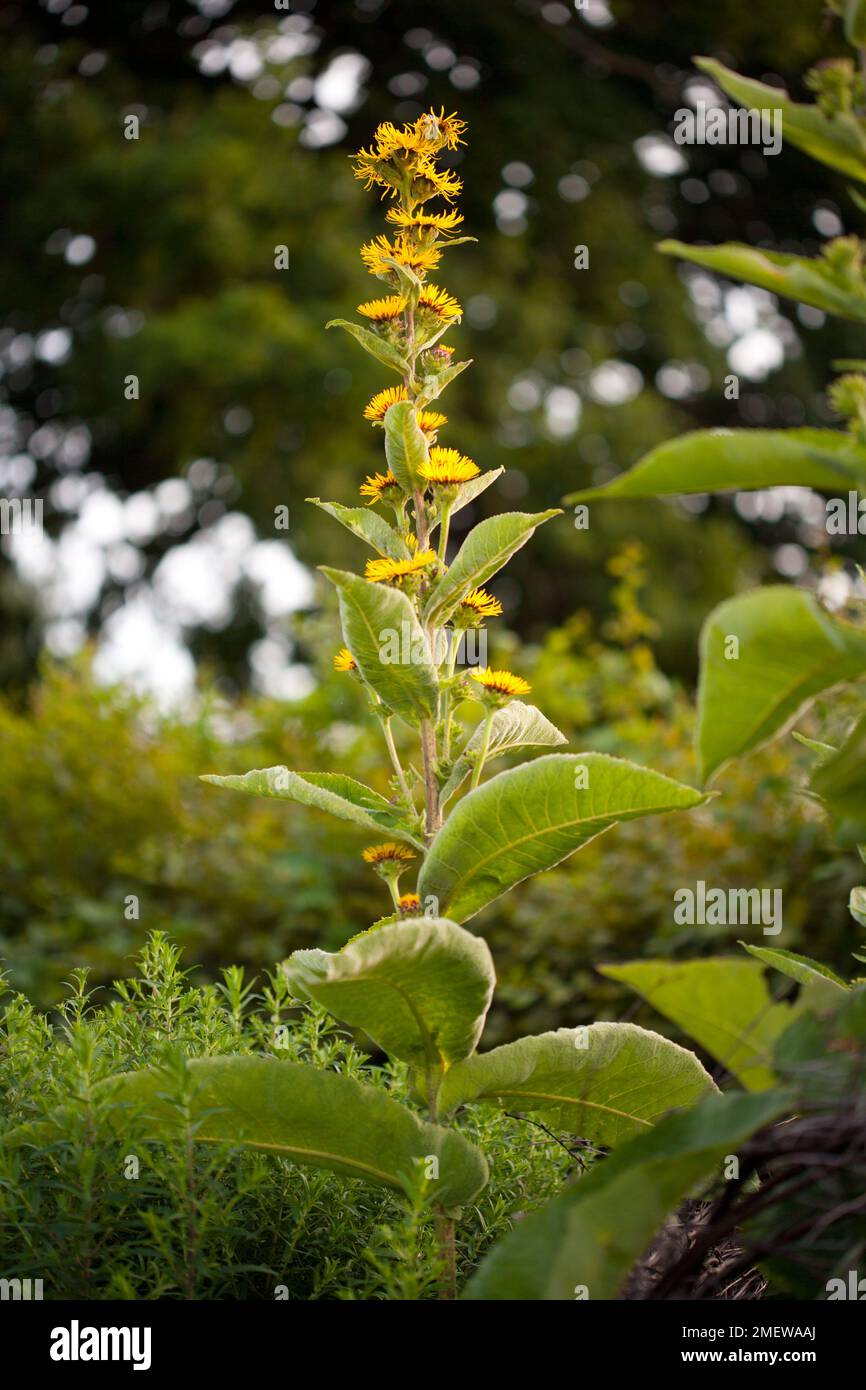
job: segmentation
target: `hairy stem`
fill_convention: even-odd
[[[391,727],[391,718],[379,716],[381,726],[386,745],[402,792],[409,806],[412,807],[412,799],[410,789],[401,763],[396,748]]]
[[[439,1296],[441,1300],[455,1300],[457,1295],[456,1249],[455,1240],[455,1225],[453,1219],[448,1217],[441,1208],[437,1208],[435,1215],[435,1227],[438,1250],[444,1273],[444,1283]]]

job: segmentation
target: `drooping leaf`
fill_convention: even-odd
[[[354,534],[365,541],[382,556],[397,559],[405,559],[408,555],[408,549],[403,539],[394,527],[372,509],[365,507],[347,507],[340,504],[323,502],[318,498],[307,498],[306,500],[332,516]]]
[[[429,456],[427,441],[417,422],[415,405],[408,401],[401,401],[390,406],[386,413],[384,421],[386,459],[390,469],[406,492],[413,493],[423,482],[418,471],[420,465],[426,462]]]
[[[730,759],[758,747],[788,727],[817,694],[843,681],[854,680],[866,671],[866,634],[830,618],[808,592],[794,587],[778,585],[753,590],[722,603],[706,619],[700,638],[701,665],[698,698],[697,746],[700,778],[705,782]]]
[[[663,960],[639,961],[598,967],[601,974],[627,984],[699,1044],[749,1090],[765,1090],[775,1083],[771,1063],[774,1044],[798,1013],[791,1003],[775,1003],[768,990],[761,962],[737,958],[718,957],[681,963]]]
[[[333,1071],[261,1056],[219,1056],[188,1061],[189,1078],[196,1084],[190,1113],[197,1143],[233,1143],[398,1190],[417,1159],[439,1158],[439,1175],[434,1185],[433,1198],[451,1208],[470,1201],[486,1184],[487,1170],[483,1155],[455,1131],[428,1123],[380,1090]],[[159,1141],[177,1134],[178,1112],[166,1099],[167,1079],[164,1072],[157,1068],[121,1074],[98,1084],[115,1102],[107,1114],[124,1134],[133,1111],[145,1136]],[[6,1137],[8,1142],[19,1144],[50,1137],[50,1124],[22,1128]]]
[[[736,102],[747,108],[781,110],[784,140],[826,165],[860,181],[866,181],[866,132],[857,116],[841,112],[831,116],[825,115],[817,105],[796,103],[783,91],[776,87],[743,77],[715,60],[703,57],[696,59],[696,65],[705,72]]]
[[[462,485],[454,502],[451,509],[452,517],[464,507],[473,501],[498,479],[505,470],[502,466],[482,473],[468,482]]]
[[[565,736],[536,707],[514,699],[494,714],[491,725],[487,761],[524,747],[535,746],[555,746],[567,742]],[[444,806],[473,769],[474,759],[467,754],[480,753],[484,740],[484,721],[482,720],[472,732],[440,793],[440,801]]]
[[[362,936],[334,954],[319,950],[296,951],[283,967],[294,995],[309,995],[344,1022],[361,1029],[387,1053],[428,1074],[440,1072],[469,1055],[478,1043],[496,980],[488,945],[451,921],[421,917],[400,921]]]
[[[342,626],[345,640],[364,678],[389,708],[414,725],[435,714],[438,698],[438,684],[427,638],[419,623],[413,605],[405,593],[383,584],[376,584],[344,571],[322,566],[322,571],[338,589]]]
[[[472,364],[472,358],[451,365],[438,372],[425,375],[421,384],[421,389],[416,397],[415,404],[417,409],[426,408],[433,400],[438,398],[444,389],[461,373]]]
[[[847,838],[866,840],[866,714],[857,720],[840,748],[826,756],[812,774],[810,785],[813,793],[820,797]]]
[[[807,957],[781,948],[761,947],[744,942],[739,942],[749,953],[764,963],[773,967],[785,975],[803,985],[819,985],[825,982],[835,988],[840,988],[847,991],[850,987],[838,975],[826,966]]]
[[[296,802],[331,814],[377,832],[385,832],[420,847],[424,847],[401,812],[379,793],[346,775],[333,773],[296,773],[282,765],[269,768],[253,770],[241,775],[203,775],[200,780],[222,787],[254,795]]]
[[[621,759],[593,753],[546,755],[526,765],[500,773],[463,797],[432,842],[418,881],[422,900],[431,894],[438,902],[439,913],[463,922],[524,878],[554,866],[619,821],[700,805],[707,797],[689,786]]]
[[[791,1100],[783,1091],[757,1096],[734,1092],[708,1097],[687,1113],[671,1115],[615,1152],[541,1210],[530,1214],[491,1250],[462,1295],[468,1300],[523,1301],[588,1299],[594,1301],[615,1299],[635,1262],[642,1256],[666,1218],[697,1185],[721,1174],[722,1161],[761,1128],[784,1114]]]
[[[326,328],[341,327],[346,331],[372,356],[385,365],[390,367],[402,376],[408,373],[408,365],[396,348],[370,330],[359,325],[343,319],[333,319],[326,324]]]
[[[866,288],[859,251],[849,237],[842,248],[838,242],[826,244],[820,256],[812,258],[760,249],[746,244],[730,243],[711,247],[693,246],[674,240],[663,241],[657,248],[662,252],[693,263],[732,279],[743,281],[782,296],[858,322],[866,322]]]
[[[489,1101],[503,1108],[541,1115],[553,1129],[581,1136],[594,1144],[613,1148],[654,1123],[669,1110],[692,1105],[717,1087],[694,1054],[661,1036],[629,1023],[599,1023],[583,1028],[560,1030],[522,1039],[461,1061],[448,1072],[439,1097],[442,1114],[471,1101]]]
[[[688,432],[651,450],[629,470],[603,486],[575,492],[563,500],[568,504],[594,498],[643,498],[756,489],[778,486],[805,486],[827,491],[866,488],[866,450],[841,431],[816,429],[765,430],[751,429],[735,430],[717,429]]]
[[[424,608],[424,622],[436,624],[444,622],[461,600],[472,588],[482,585],[507,563],[511,556],[529,540],[538,526],[560,512],[559,508],[534,514],[512,512],[488,518],[478,523],[467,537],[447,571],[433,587]]]

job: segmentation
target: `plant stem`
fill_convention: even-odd
[[[457,1295],[456,1249],[455,1242],[455,1227],[453,1219],[449,1218],[442,1209],[437,1207],[434,1218],[438,1251],[445,1275],[445,1281],[439,1296],[441,1300],[455,1300]]]
[[[475,789],[478,786],[488,752],[492,726],[495,710],[491,708],[487,713],[485,725],[484,736],[480,755],[476,764],[471,783],[471,789]]]
[[[444,566],[449,535],[451,512],[451,504],[443,504],[440,522],[440,536],[438,552],[438,558]]]
[[[412,796],[395,745],[391,728],[391,718],[379,716],[381,726],[388,751],[403,794],[410,807],[412,806]]]

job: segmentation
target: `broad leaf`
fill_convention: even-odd
[[[470,1101],[490,1101],[503,1108],[541,1115],[554,1130],[579,1135],[593,1144],[614,1147],[654,1124],[669,1110],[692,1105],[716,1087],[695,1055],[660,1035],[628,1023],[599,1023],[576,1029],[564,1029],[521,1039],[462,1061],[448,1072],[439,1098],[442,1114]]]
[[[454,502],[451,509],[452,517],[464,507],[473,501],[498,479],[505,470],[503,466],[482,473],[468,482],[462,485]]]
[[[439,396],[444,389],[460,374],[471,365],[472,359],[450,365],[438,372],[425,375],[421,384],[421,389],[416,398],[415,403],[416,409],[423,409]]]
[[[269,768],[253,770],[241,775],[203,775],[200,780],[222,787],[254,795],[296,802],[325,812],[378,832],[384,832],[423,848],[404,817],[395,806],[374,790],[344,774],[328,773],[296,773],[282,765]]]
[[[396,348],[370,330],[344,319],[333,319],[326,324],[326,328],[341,327],[351,335],[366,351],[380,362],[398,372],[402,377],[408,373],[408,365]]]
[[[514,512],[488,518],[478,523],[469,534],[449,568],[431,590],[424,609],[424,622],[435,624],[443,623],[462,599],[472,588],[482,585],[504,566],[513,554],[527,542],[540,524],[560,513],[558,508],[534,514]]]
[[[794,587],[779,585],[753,590],[723,603],[708,616],[700,638],[701,665],[698,698],[697,748],[700,780],[706,781],[728,760],[756,748],[787,728],[817,694],[843,681],[854,680],[866,670],[866,634],[830,618],[808,592]]]
[[[843,317],[862,322],[866,321],[866,286],[859,252],[847,238],[847,247],[840,247],[840,241],[829,243],[818,258],[810,258],[759,249],[746,244],[732,243],[711,247],[691,246],[675,240],[664,240],[657,248],[662,252],[696,264],[729,278],[744,281],[774,293]]]
[[[697,790],[624,760],[593,752],[544,756],[526,765],[500,773],[471,792],[457,805],[431,844],[419,878],[418,890],[423,900],[431,894],[438,900],[438,912],[459,921],[466,920],[524,878],[553,867],[599,834],[623,820],[700,805],[708,798]]]
[[[523,1301],[588,1299],[594,1301],[615,1299],[635,1262],[642,1256],[666,1218],[699,1184],[721,1175],[722,1162],[758,1130],[785,1113],[790,1099],[780,1091],[760,1096],[733,1093],[708,1097],[688,1113],[672,1115],[616,1152],[544,1208],[526,1217],[487,1255],[462,1296],[468,1300]]]
[[[783,91],[776,87],[743,77],[712,58],[697,58],[696,65],[705,72],[736,102],[747,108],[781,110],[783,135],[785,140],[826,165],[860,181],[866,181],[866,133],[860,120],[852,114],[838,113],[833,116],[825,115],[817,105],[796,103]]]
[[[366,507],[347,507],[340,504],[323,502],[318,498],[307,498],[306,500],[332,516],[354,534],[365,541],[382,556],[397,559],[405,559],[408,555],[408,548],[397,530],[375,511]]]
[[[838,975],[827,967],[807,957],[780,948],[760,947],[744,942],[740,942],[746,951],[767,965],[771,966],[790,978],[803,985],[820,986],[825,983],[846,991],[850,988]]]
[[[841,431],[812,429],[770,430],[738,430],[716,429],[689,432],[650,451],[629,470],[605,485],[573,493],[563,500],[568,504],[592,498],[643,498],[756,489],[778,486],[808,486],[818,490],[835,491],[866,487],[866,450]]]
[[[515,699],[494,714],[491,725],[487,761],[504,754],[527,746],[555,746],[567,742],[565,737],[535,706],[526,704]],[[440,800],[443,806],[459,787],[472,770],[475,760],[471,755],[480,753],[484,740],[484,719],[473,730],[441,791]]]
[[[419,623],[413,606],[407,595],[397,589],[368,581],[348,572],[322,566],[322,571],[338,589],[343,634],[362,675],[387,706],[412,724],[435,715],[438,699],[438,684],[427,638]]]
[[[487,1168],[483,1155],[456,1132],[428,1123],[380,1090],[329,1070],[260,1056],[223,1056],[190,1060],[187,1064],[190,1078],[195,1084],[191,1118],[197,1142],[236,1144],[401,1191],[416,1159],[439,1158],[439,1175],[433,1190],[433,1198],[452,1208],[472,1200],[487,1182]],[[113,1105],[106,1113],[122,1135],[129,1132],[132,1111],[144,1136],[161,1141],[178,1134],[178,1111],[165,1097],[171,1088],[165,1071],[155,1068],[118,1075],[98,1084],[97,1090],[111,1097]],[[15,1145],[51,1138],[51,1121],[14,1130],[5,1140]]]
[[[427,461],[429,454],[427,441],[417,422],[415,405],[408,401],[401,401],[390,406],[386,413],[384,421],[386,459],[390,469],[406,492],[411,493],[424,485],[418,471],[420,466]]]
[[[660,960],[597,967],[602,975],[627,984],[699,1044],[749,1090],[763,1090],[773,1085],[776,1079],[770,1066],[775,1042],[797,1015],[797,1010],[789,1003],[774,1003],[768,989],[760,961],[721,957],[680,963]]]
[[[431,1075],[468,1056],[477,1045],[492,996],[495,978],[491,955],[486,943],[448,920],[414,918],[385,926],[355,940],[336,953],[314,950],[296,951],[283,966],[293,995],[312,997],[342,1021],[362,1030],[386,1052],[425,1072],[435,1086],[439,1079]]]
[[[840,748],[826,756],[812,774],[810,786],[813,793],[822,799],[846,837],[866,841],[866,715],[860,717]]]

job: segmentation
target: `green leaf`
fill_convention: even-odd
[[[866,322],[866,291],[859,251],[851,238],[845,238],[827,244],[819,257],[810,258],[759,249],[745,244],[732,243],[711,247],[690,246],[675,240],[665,240],[657,247],[662,253],[676,256],[727,277],[756,285],[771,292],[855,321]],[[851,250],[840,258],[839,253],[843,243]]]
[[[196,1142],[236,1144],[401,1191],[415,1161],[437,1156],[440,1173],[432,1197],[451,1208],[470,1202],[487,1182],[487,1168],[483,1155],[456,1132],[425,1122],[382,1091],[335,1072],[261,1056],[225,1056],[190,1060],[186,1067],[196,1087],[191,1107]],[[177,1136],[178,1112],[166,1097],[169,1087],[165,1070],[151,1069],[122,1074],[99,1084],[97,1090],[111,1095],[114,1105],[108,1113],[121,1134],[128,1133],[131,1108],[139,1115],[146,1137],[161,1140]],[[50,1126],[24,1127],[9,1137],[14,1145],[49,1136]]]
[[[770,1066],[775,1042],[797,1015],[797,1010],[790,1003],[774,1003],[768,990],[761,962],[736,958],[719,957],[681,963],[660,960],[598,966],[600,974],[627,984],[699,1044],[749,1090],[766,1090],[777,1080]]]
[[[408,549],[403,539],[394,527],[376,512],[366,507],[347,507],[340,504],[323,502],[318,497],[305,499],[330,515],[354,534],[365,541],[381,556],[396,559],[407,559]]]
[[[512,751],[529,746],[555,746],[567,742],[565,737],[536,707],[514,699],[495,712],[491,725],[487,761]],[[440,802],[444,805],[459,787],[472,770],[475,760],[471,755],[480,753],[484,740],[484,719],[475,728],[465,745],[440,793]]]
[[[779,1092],[758,1096],[735,1093],[711,1096],[684,1114],[673,1115],[615,1152],[544,1208],[528,1216],[488,1253],[462,1296],[469,1300],[504,1301],[572,1300],[582,1296],[594,1301],[615,1299],[629,1273],[667,1217],[699,1184],[719,1175],[723,1161],[757,1131],[786,1112],[790,1098]]]
[[[826,966],[807,957],[779,948],[758,947],[742,941],[740,945],[753,956],[792,979],[803,985],[821,984],[826,982],[848,992],[849,986],[838,975]]]
[[[830,753],[812,773],[810,786],[813,793],[822,799],[848,838],[866,839],[866,715],[861,715],[839,749]]]
[[[844,11],[844,22],[846,39],[853,45],[860,48],[866,47],[866,0],[846,0]]]
[[[856,680],[866,669],[866,634],[830,618],[809,593],[792,586],[763,587],[725,601],[708,616],[700,638],[701,665],[698,698],[697,744],[700,778],[705,782],[729,760],[754,749],[786,729],[817,694],[843,681]]]
[[[344,774],[328,773],[296,773],[282,765],[271,768],[252,770],[242,775],[203,775],[200,780],[222,787],[254,795],[296,802],[331,814],[377,832],[386,832],[419,848],[423,847],[404,817],[389,801],[374,790]]]
[[[392,368],[402,376],[406,376],[409,370],[408,364],[395,347],[368,329],[344,319],[333,319],[326,324],[326,328],[341,327],[351,335],[371,355],[383,364]]]
[[[473,501],[504,473],[504,466],[496,469],[486,471],[462,485],[451,508],[452,517],[464,507]]]
[[[457,805],[431,844],[419,878],[418,890],[423,900],[432,894],[438,901],[438,912],[459,921],[464,921],[524,878],[551,868],[618,821],[700,805],[708,798],[697,790],[624,760],[593,752],[544,756],[526,765],[502,772],[472,791]]]
[[[386,413],[384,421],[386,459],[389,467],[405,491],[411,493],[424,485],[418,471],[420,465],[426,462],[429,456],[428,444],[417,422],[415,405],[407,400],[391,405]]]
[[[866,181],[866,132],[858,117],[840,112],[831,117],[824,114],[817,105],[796,103],[784,92],[775,87],[741,76],[713,59],[697,58],[696,65],[705,72],[730,96],[741,105],[749,108],[781,110],[783,134],[785,141],[830,167],[861,181]]]
[[[580,1135],[593,1144],[614,1147],[653,1124],[670,1109],[689,1106],[717,1088],[694,1054],[661,1036],[629,1023],[599,1023],[583,1028],[561,1030],[524,1038],[458,1063],[447,1074],[439,1097],[442,1114],[471,1101],[490,1101],[505,1109],[541,1115],[554,1130]]]
[[[469,1055],[477,1045],[492,996],[495,979],[492,957],[486,943],[448,920],[417,918],[397,922],[360,937],[335,954],[313,949],[294,952],[283,968],[294,995],[312,997],[342,1021],[365,1032],[386,1053],[424,1071],[443,1070]]]
[[[370,582],[346,571],[322,567],[322,572],[338,589],[342,627],[345,640],[364,678],[389,708],[414,725],[436,713],[438,699],[438,683],[427,639],[409,597],[399,590]]]
[[[424,376],[420,390],[415,400],[415,407],[420,410],[427,407],[431,402],[439,397],[444,389],[460,374],[472,364],[472,358],[468,360],[451,365],[438,372],[428,374]]]
[[[593,498],[643,498],[756,489],[777,486],[806,486],[825,491],[866,487],[866,450],[847,434],[839,431],[815,429],[766,430],[737,430],[715,429],[689,432],[650,451],[631,468],[605,485],[576,492],[563,499],[569,504]]]
[[[482,585],[507,563],[511,556],[529,540],[537,527],[552,517],[561,514],[558,508],[534,514],[514,512],[488,518],[478,523],[469,534],[449,568],[431,590],[424,609],[424,621],[429,624],[443,623],[462,599],[472,588]]]

